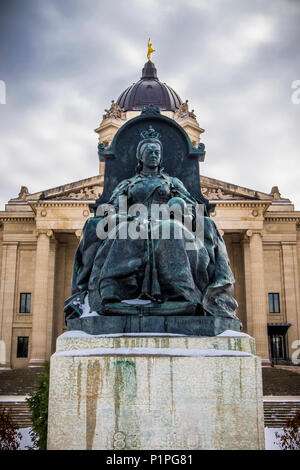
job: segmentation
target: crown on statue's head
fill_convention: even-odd
[[[141,138],[144,140],[149,139],[153,139],[160,140],[161,135],[150,125],[148,130],[145,130],[140,133]]]

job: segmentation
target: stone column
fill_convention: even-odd
[[[267,303],[264,278],[264,268],[263,247],[262,236],[261,232],[248,230],[246,234],[250,240],[249,246],[250,256],[251,284],[252,323],[252,332],[256,342],[257,354],[264,360],[269,362],[269,352],[267,326]]]
[[[54,320],[55,322],[54,315],[54,308],[55,274],[56,257],[57,245],[57,241],[51,237],[50,245],[49,258],[48,295],[48,300],[47,323],[47,335],[46,358],[50,357],[53,352],[52,344],[53,326]]]
[[[50,243],[53,234],[52,230],[39,231],[38,236],[36,252],[36,259],[35,280],[33,300],[32,342],[30,360],[30,365],[41,365],[47,358],[47,345],[48,341],[47,337],[48,331],[48,324],[49,308],[53,313],[53,297],[52,300],[52,305],[48,293],[49,295],[49,280],[51,285],[52,284],[51,280],[53,267],[51,262]]]
[[[1,345],[1,351],[0,364],[11,368],[12,330],[15,308],[15,296],[16,278],[17,262],[18,242],[7,242],[3,241],[2,267],[1,280],[0,303],[0,338],[3,342]]]
[[[239,304],[238,311],[238,317],[242,322],[244,331],[247,331],[246,299],[244,280],[245,272],[243,256],[243,247],[240,241],[233,241],[231,246],[235,280],[234,291],[234,296]]]
[[[250,248],[249,237],[246,235],[242,243],[243,247],[244,265],[244,271],[245,293],[245,298],[246,320],[246,332],[251,336],[253,336],[253,332],[252,309],[252,298],[251,275],[251,267],[250,252]]]
[[[56,344],[56,340],[59,335],[63,333],[64,325],[64,315],[63,308],[64,302],[66,298],[65,294],[66,270],[65,264],[66,262],[66,252],[67,244],[60,242],[57,249],[57,260],[56,271],[55,288],[54,311],[54,316],[53,314],[54,321],[52,333],[52,351],[55,351]]]
[[[286,315],[286,321],[292,324],[288,331],[288,340],[289,357],[293,352],[292,345],[295,340],[299,340],[300,336],[299,313],[299,281],[298,274],[297,251],[297,247],[296,242],[281,242],[283,267],[285,307]]]

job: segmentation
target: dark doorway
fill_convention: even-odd
[[[274,363],[283,363],[288,362],[287,341],[286,335],[287,331],[291,324],[268,324],[269,347],[270,353],[270,357]]]

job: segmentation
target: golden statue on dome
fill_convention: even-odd
[[[156,51],[152,48],[152,43],[150,41],[150,37],[148,40],[148,44],[147,57],[150,62],[151,58],[151,54]]]

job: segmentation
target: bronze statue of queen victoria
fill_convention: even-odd
[[[225,244],[213,220],[202,211],[198,202],[177,177],[166,174],[162,169],[164,149],[160,135],[152,125],[148,125],[140,133],[140,139],[136,148],[137,167],[135,176],[119,181],[102,211],[99,206],[96,216],[88,219],[84,227],[82,239],[76,252],[72,283],[72,296],[64,303],[68,329],[81,329],[92,334],[132,332],[162,332],[202,335],[215,335],[227,329],[239,330],[241,325],[236,315],[237,304],[233,296],[234,278],[230,267]],[[121,201],[126,202],[127,212],[120,210]],[[153,208],[166,208],[163,212],[157,211],[153,217]]]

